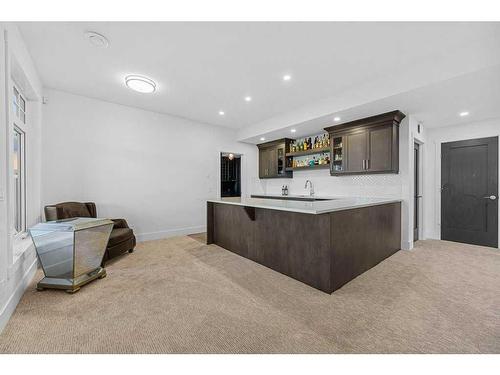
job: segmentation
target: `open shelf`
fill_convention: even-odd
[[[316,154],[330,151],[330,147],[326,147],[322,148],[313,148],[309,150],[301,151],[286,153],[286,157],[301,156]]]
[[[330,167],[330,164],[323,164],[321,165],[308,166],[296,167],[289,167],[285,169],[288,171],[304,170],[321,169],[326,169]]]

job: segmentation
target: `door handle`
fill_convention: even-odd
[[[494,195],[489,195],[491,196],[486,196],[482,198],[484,199],[496,200],[497,197]]]

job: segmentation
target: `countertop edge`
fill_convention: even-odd
[[[380,201],[361,203],[359,204],[342,207],[327,208],[318,210],[308,209],[310,210],[305,209],[285,207],[271,206],[264,205],[260,204],[247,204],[239,202],[231,201],[223,201],[215,199],[208,199],[207,202],[225,204],[258,208],[275,210],[282,211],[302,213],[311,214],[323,214],[332,212],[348,210],[374,206],[402,202],[402,199],[394,198],[371,198],[374,199],[380,199]]]

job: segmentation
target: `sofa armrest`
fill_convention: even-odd
[[[124,219],[111,219],[114,223],[113,229],[114,228],[129,228],[127,221]]]

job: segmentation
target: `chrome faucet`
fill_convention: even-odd
[[[314,189],[313,184],[310,180],[306,180],[305,185],[304,189],[305,188],[306,190],[309,182],[310,187],[309,194],[310,196],[314,196]]]

